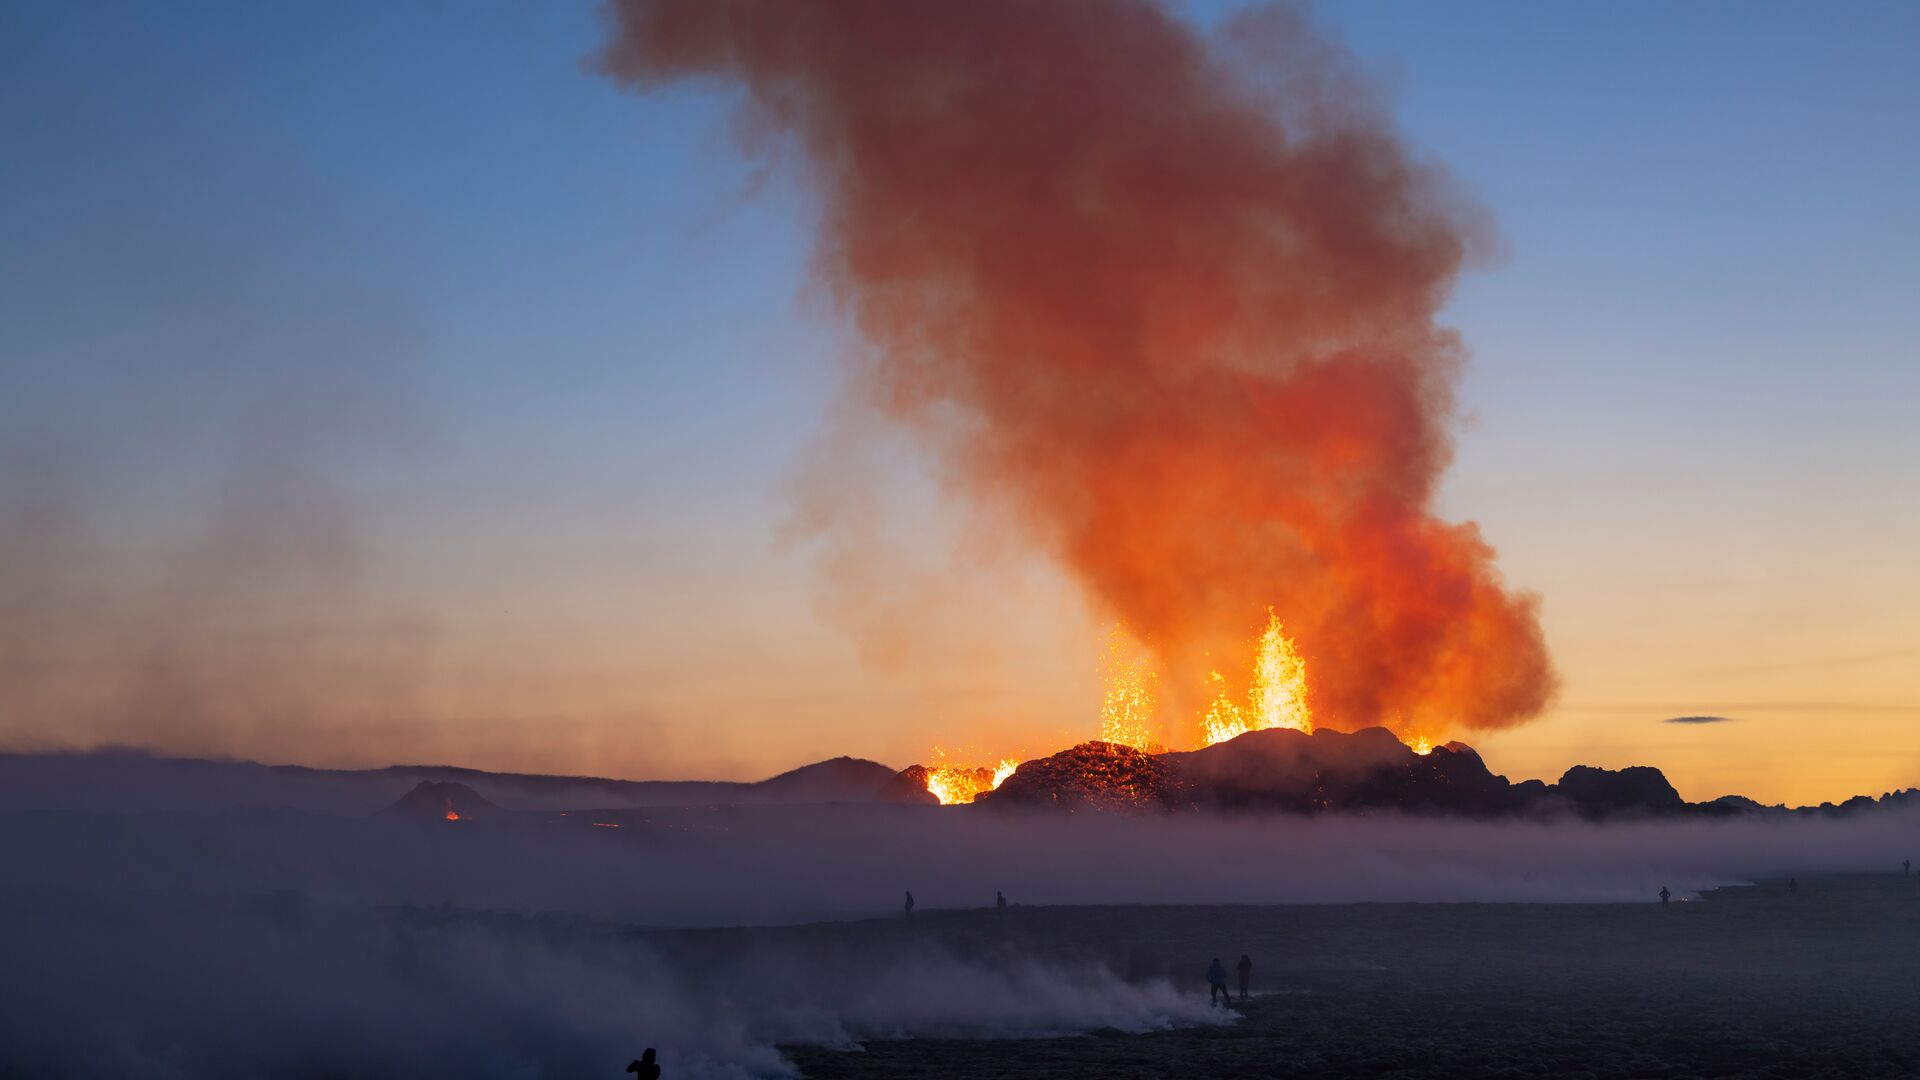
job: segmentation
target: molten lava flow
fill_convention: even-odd
[[[927,790],[944,805],[971,803],[982,793],[996,789],[1018,768],[1019,760],[1005,757],[993,768],[957,764],[946,761],[946,753],[936,747],[934,753],[937,763],[925,767]]]
[[[934,795],[942,805],[949,805],[972,802],[982,790],[987,790],[989,781],[983,783],[979,775],[983,770],[957,765],[928,766],[926,784],[928,791]]]
[[[1425,735],[1414,735],[1412,736],[1402,736],[1403,741],[1417,754],[1423,756],[1430,754],[1435,746],[1433,739]]]
[[[1152,733],[1151,721],[1154,710],[1154,700],[1151,688],[1155,675],[1131,649],[1124,627],[1116,626],[1110,634],[1105,663],[1105,690],[1101,713],[1100,740],[1150,751],[1159,749]]]
[[[1210,679],[1221,687],[1202,724],[1203,745],[1211,745],[1254,730],[1284,728],[1310,733],[1314,730],[1304,662],[1272,609],[1268,608],[1268,624],[1259,641],[1252,680],[1244,707],[1232,701],[1225,687],[1225,679],[1217,672],[1210,673]]]

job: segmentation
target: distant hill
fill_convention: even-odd
[[[283,808],[322,813],[371,813],[391,805],[424,782],[458,784],[489,804],[513,810],[542,811],[600,808],[871,802],[896,771],[876,762],[842,756],[814,763],[759,781],[642,781],[492,772],[448,766],[401,765],[369,770],[334,770],[153,756],[145,753],[119,750],[82,753],[0,754],[0,811],[57,810],[116,812],[203,812],[248,808]]]
[[[895,770],[876,762],[843,756],[806,765],[760,781],[644,781],[494,772],[444,766],[393,765],[377,772],[382,775],[407,779],[451,780],[466,783],[506,806],[521,810],[553,810],[587,808],[861,802],[873,801],[881,788],[894,778]],[[289,773],[314,773],[297,766],[278,766],[274,769]]]
[[[1513,782],[1491,771],[1474,749],[1456,741],[1419,756],[1383,728],[1351,732],[1268,729],[1200,749],[1153,754],[1105,742],[1088,742],[1023,764],[997,790],[982,794],[973,806],[985,809],[1224,811],[1278,811],[1304,814],[1383,811],[1481,817],[1573,815],[1588,818],[1784,815],[1842,816],[1920,803],[1917,789],[1790,810],[1731,795],[1701,803],[1686,803],[1657,767],[1639,766],[1616,770],[1574,765],[1553,784],[1534,779]],[[335,770],[161,757],[127,750],[84,753],[0,754],[0,811],[52,810],[139,813],[283,809],[332,814],[370,814],[414,798],[422,815],[436,784],[472,797],[477,813],[818,804],[935,804],[922,765],[898,771],[875,762],[843,756],[817,762],[759,781],[646,781],[492,772],[448,766],[400,765],[368,770]]]
[[[463,821],[484,819],[501,812],[498,807],[465,785],[455,782],[423,781],[388,808],[385,812],[398,816],[447,821]]]

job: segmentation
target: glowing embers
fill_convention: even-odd
[[[1251,684],[1244,704],[1233,701],[1219,672],[1210,672],[1210,680],[1217,685],[1217,694],[1202,723],[1202,742],[1208,746],[1251,731],[1282,728],[1311,733],[1314,729],[1304,662],[1271,607],[1267,626],[1259,641]]]
[[[1424,735],[1413,735],[1411,736],[1401,736],[1402,740],[1415,754],[1423,756],[1431,754],[1436,745],[1431,737]]]
[[[1123,626],[1116,625],[1110,634],[1104,663],[1105,688],[1101,712],[1100,741],[1151,751],[1161,749],[1153,735],[1152,720],[1155,705],[1152,686],[1156,677],[1140,649],[1131,642]]]
[[[454,808],[452,804],[452,798],[445,799],[445,810],[444,819],[450,821],[457,821],[461,819],[460,815]]]
[[[992,776],[991,789],[996,789],[1017,770],[1019,764],[1017,760],[1009,758],[1001,761],[996,767]]]
[[[1015,771],[1020,763],[1017,759],[1005,758],[992,768],[964,765],[949,762],[944,751],[937,747],[933,750],[937,762],[925,767],[927,790],[944,805],[970,803],[982,793],[996,789]]]

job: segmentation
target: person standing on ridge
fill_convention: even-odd
[[[1669,903],[1671,895],[1667,887],[1663,885],[1659,893],[1660,900],[1663,906]]]
[[[1003,893],[1004,892],[996,891],[996,905],[998,910],[1004,911],[1008,905]]]
[[[911,918],[915,905],[915,901],[913,895],[910,890],[905,892],[904,911],[905,917]]]
[[[1236,969],[1238,977],[1240,1000],[1244,1003],[1248,1000],[1250,979],[1253,965],[1249,955],[1243,954],[1239,960]]]
[[[658,1080],[661,1076],[661,1069],[655,1062],[655,1048],[646,1048],[641,1058],[631,1063],[625,1071],[636,1074],[637,1080]]]
[[[1206,970],[1205,976],[1210,988],[1209,1000],[1210,1005],[1219,1000],[1231,1005],[1232,998],[1226,983],[1226,971],[1218,958],[1214,958]]]

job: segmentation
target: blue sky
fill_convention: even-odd
[[[1044,566],[994,567],[992,589],[940,589],[961,525],[904,455],[871,475],[902,554],[902,596],[929,596],[923,655],[874,666],[820,599],[812,552],[781,541],[790,485],[833,400],[844,327],[806,278],[812,206],[802,181],[736,154],[724,95],[693,88],[638,98],[585,70],[601,29],[592,5],[28,4],[0,8],[0,502],[14,636],[0,639],[18,679],[0,738],[31,745],[109,741],[303,761],[378,762],[405,757],[630,775],[755,774],[840,751],[906,764],[936,742],[998,755],[1034,730],[1084,735],[1099,631]],[[1316,12],[1381,79],[1407,138],[1484,203],[1499,226],[1500,258],[1466,278],[1447,314],[1474,352],[1447,514],[1481,521],[1512,581],[1540,591],[1566,690],[1541,721],[1483,744],[1497,769],[1551,776],[1572,762],[1665,764],[1686,793],[1817,798],[1920,780],[1920,442],[1911,419],[1920,395],[1920,64],[1920,8],[1905,4],[1340,4]],[[1825,735],[1818,769],[1780,761],[1780,738],[1815,725]],[[286,633],[303,642],[296,656],[234,658],[230,643]],[[171,711],[148,707],[155,664],[198,693]],[[215,693],[234,666],[264,674],[234,704]],[[1658,725],[1665,715],[1736,715],[1735,725]],[[219,697],[222,718],[189,723],[178,712]]]

